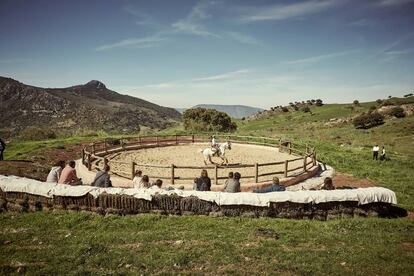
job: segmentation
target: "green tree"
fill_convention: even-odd
[[[194,109],[189,109],[184,112],[183,115],[184,126],[186,130],[197,131],[203,131],[224,132],[232,132],[237,129],[237,125],[231,120],[230,116],[223,112],[218,111],[213,109],[197,108],[192,108]]]

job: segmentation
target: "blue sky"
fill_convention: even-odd
[[[320,98],[327,102],[347,102],[357,99],[361,101],[414,92],[414,0],[363,0],[257,1],[121,1],[98,0],[78,1],[46,1],[0,0],[0,75],[11,77],[27,84],[44,87],[64,87],[84,83],[92,79],[100,80],[109,88],[121,93],[136,96],[162,105],[174,107],[189,107],[198,103],[241,104],[267,108],[293,101]]]

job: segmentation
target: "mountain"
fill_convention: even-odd
[[[205,104],[200,104],[193,107],[194,108],[200,107],[202,108],[213,109],[226,113],[231,117],[239,119],[250,116],[260,111],[263,111],[263,109],[259,108],[241,105],[225,105]],[[181,108],[179,109],[175,109],[180,112],[184,112],[186,110]]]
[[[44,127],[68,132],[85,129],[112,131],[138,131],[142,126],[161,129],[169,127],[181,118],[180,113],[171,108],[163,107],[135,97],[120,94],[107,88],[101,81],[93,80],[83,85],[79,85],[66,88],[41,88],[23,84],[10,78],[0,77],[0,107],[1,129],[8,129],[15,133],[29,126]]]

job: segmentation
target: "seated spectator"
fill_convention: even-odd
[[[161,190],[163,182],[161,179],[157,179],[150,188],[156,190]]]
[[[111,182],[109,173],[110,169],[109,165],[104,165],[104,166],[103,170],[97,172],[95,177],[92,183],[91,182],[91,186],[106,188],[108,187],[112,187],[112,183]]]
[[[76,164],[74,160],[70,161],[66,167],[62,170],[61,175],[58,181],[59,184],[78,185],[82,185],[82,182],[80,178],[78,178],[76,173],[75,166]]]
[[[237,172],[235,173],[234,174],[234,178],[232,179],[228,179],[227,183],[224,188],[224,191],[230,193],[234,193],[241,192],[240,182],[241,176],[242,175],[238,172]]]
[[[233,172],[229,172],[228,175],[228,179],[226,179],[225,183],[225,187],[228,183],[228,181],[233,179],[234,177],[234,173]]]
[[[324,183],[322,187],[321,186],[321,190],[333,190],[336,188],[333,186],[333,182],[331,178],[330,177],[326,177],[324,180]]]
[[[143,188],[142,185],[142,172],[143,171],[139,170],[135,172],[134,177],[132,181],[134,189],[135,188]]]
[[[208,176],[207,170],[202,170],[201,175],[198,179],[197,177],[196,188],[196,190],[199,191],[210,191],[211,189],[211,180]]]
[[[280,184],[279,179],[278,177],[273,177],[273,182],[271,186],[264,188],[260,189],[256,189],[252,192],[257,193],[265,193],[274,192],[285,191],[286,189],[284,185],[282,184]]]
[[[57,162],[56,162],[49,173],[47,177],[46,183],[47,182],[58,183],[62,171],[65,166],[65,161],[61,160]]]
[[[149,188],[150,186],[149,179],[148,175],[143,175],[142,177],[141,184],[140,188]]]

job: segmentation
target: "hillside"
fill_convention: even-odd
[[[193,107],[191,108],[195,108],[199,107],[209,109],[214,109],[221,112],[227,113],[230,117],[238,119],[240,119],[244,117],[248,117],[260,111],[263,111],[263,109],[259,108],[241,105],[225,105],[205,104],[200,104]],[[187,109],[183,108],[177,108],[176,110],[180,112],[183,112]]]
[[[2,119],[1,130],[15,134],[29,126],[45,127],[70,133],[82,129],[112,131],[138,131],[142,126],[150,128],[162,129],[170,126],[181,117],[180,113],[173,109],[160,106],[135,97],[120,94],[110,90],[101,82],[94,80],[84,85],[79,85],[66,88],[43,88],[26,85],[9,78],[0,77],[0,100],[1,104],[0,115]]]

